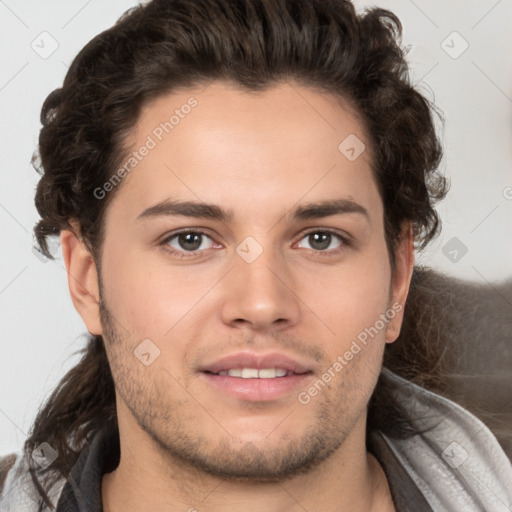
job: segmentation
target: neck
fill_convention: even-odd
[[[117,512],[128,509],[135,512],[141,512],[147,510],[172,512],[177,511],[200,512],[204,510],[211,512],[254,512],[263,510],[267,512],[317,510],[331,511],[346,510],[353,512],[394,512],[394,508],[385,474],[376,459],[366,451],[365,438],[365,427],[366,417],[360,419],[361,425],[356,424],[342,444],[328,459],[308,473],[278,482],[258,482],[225,480],[211,476],[167,454],[163,454],[145,432],[139,429],[123,429],[120,424],[120,440],[121,454],[119,466],[112,472],[104,475],[102,485],[103,511],[108,512]]]

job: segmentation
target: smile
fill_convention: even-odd
[[[284,377],[288,375],[292,375],[294,372],[281,368],[266,368],[262,369],[252,368],[231,368],[233,369],[223,370],[218,372],[217,375],[243,378],[244,379],[270,379]]]

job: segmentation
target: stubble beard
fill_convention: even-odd
[[[218,433],[220,438],[216,441],[212,435],[195,433],[193,427],[217,417],[214,410],[208,415],[211,404],[200,404],[181,387],[181,398],[174,398],[171,390],[176,388],[176,382],[166,370],[150,371],[134,357],[131,340],[118,328],[103,298],[100,302],[100,315],[109,362],[117,393],[124,402],[143,431],[149,436],[159,453],[170,458],[173,467],[186,465],[192,471],[231,481],[280,482],[311,471],[329,458],[342,444],[359,416],[360,411],[346,410],[354,401],[353,397],[354,389],[345,385],[345,375],[339,377],[338,388],[320,391],[312,405],[302,405],[297,401],[296,407],[285,421],[292,421],[310,407],[315,407],[315,413],[310,426],[297,436],[281,435],[280,440],[270,434],[267,445],[257,446],[250,442],[243,443],[233,437],[219,424]]]

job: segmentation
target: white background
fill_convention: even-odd
[[[69,298],[66,275],[61,256],[54,262],[43,262],[32,253],[32,229],[38,218],[33,202],[38,176],[29,163],[37,144],[40,108],[47,94],[60,85],[71,61],[84,44],[102,30],[111,26],[122,13],[137,2],[126,0],[77,0],[57,1],[0,0],[0,219],[1,233],[0,292],[1,346],[0,365],[0,455],[20,449],[40,404],[64,374],[78,360],[74,353],[83,346],[81,337],[86,331]],[[447,118],[444,133],[445,157],[442,167],[453,183],[448,199],[438,208],[443,220],[443,233],[418,260],[450,275],[482,283],[493,283],[512,276],[512,187],[512,146],[512,29],[512,0],[398,0],[375,2],[380,6],[395,11],[404,25],[403,45],[411,45],[412,76],[418,87],[441,108]],[[469,249],[457,262],[451,262],[442,249],[454,236]],[[53,54],[43,59],[30,45],[51,49],[52,39],[59,45]],[[466,51],[456,58],[447,54],[442,45],[455,56],[468,44]],[[371,6],[374,2],[357,2],[357,7]]]

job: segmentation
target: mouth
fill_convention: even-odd
[[[222,370],[217,373],[212,373],[215,375],[227,376],[246,379],[272,379],[286,377],[292,375],[297,375],[292,371],[290,371],[283,368],[265,368],[261,369],[255,368],[231,368],[226,370]]]
[[[247,402],[264,402],[271,401],[286,397],[304,385],[304,381],[313,374],[312,365],[302,362],[282,354],[273,353],[264,355],[251,353],[238,353],[207,364],[200,369],[201,377],[218,392]]]

